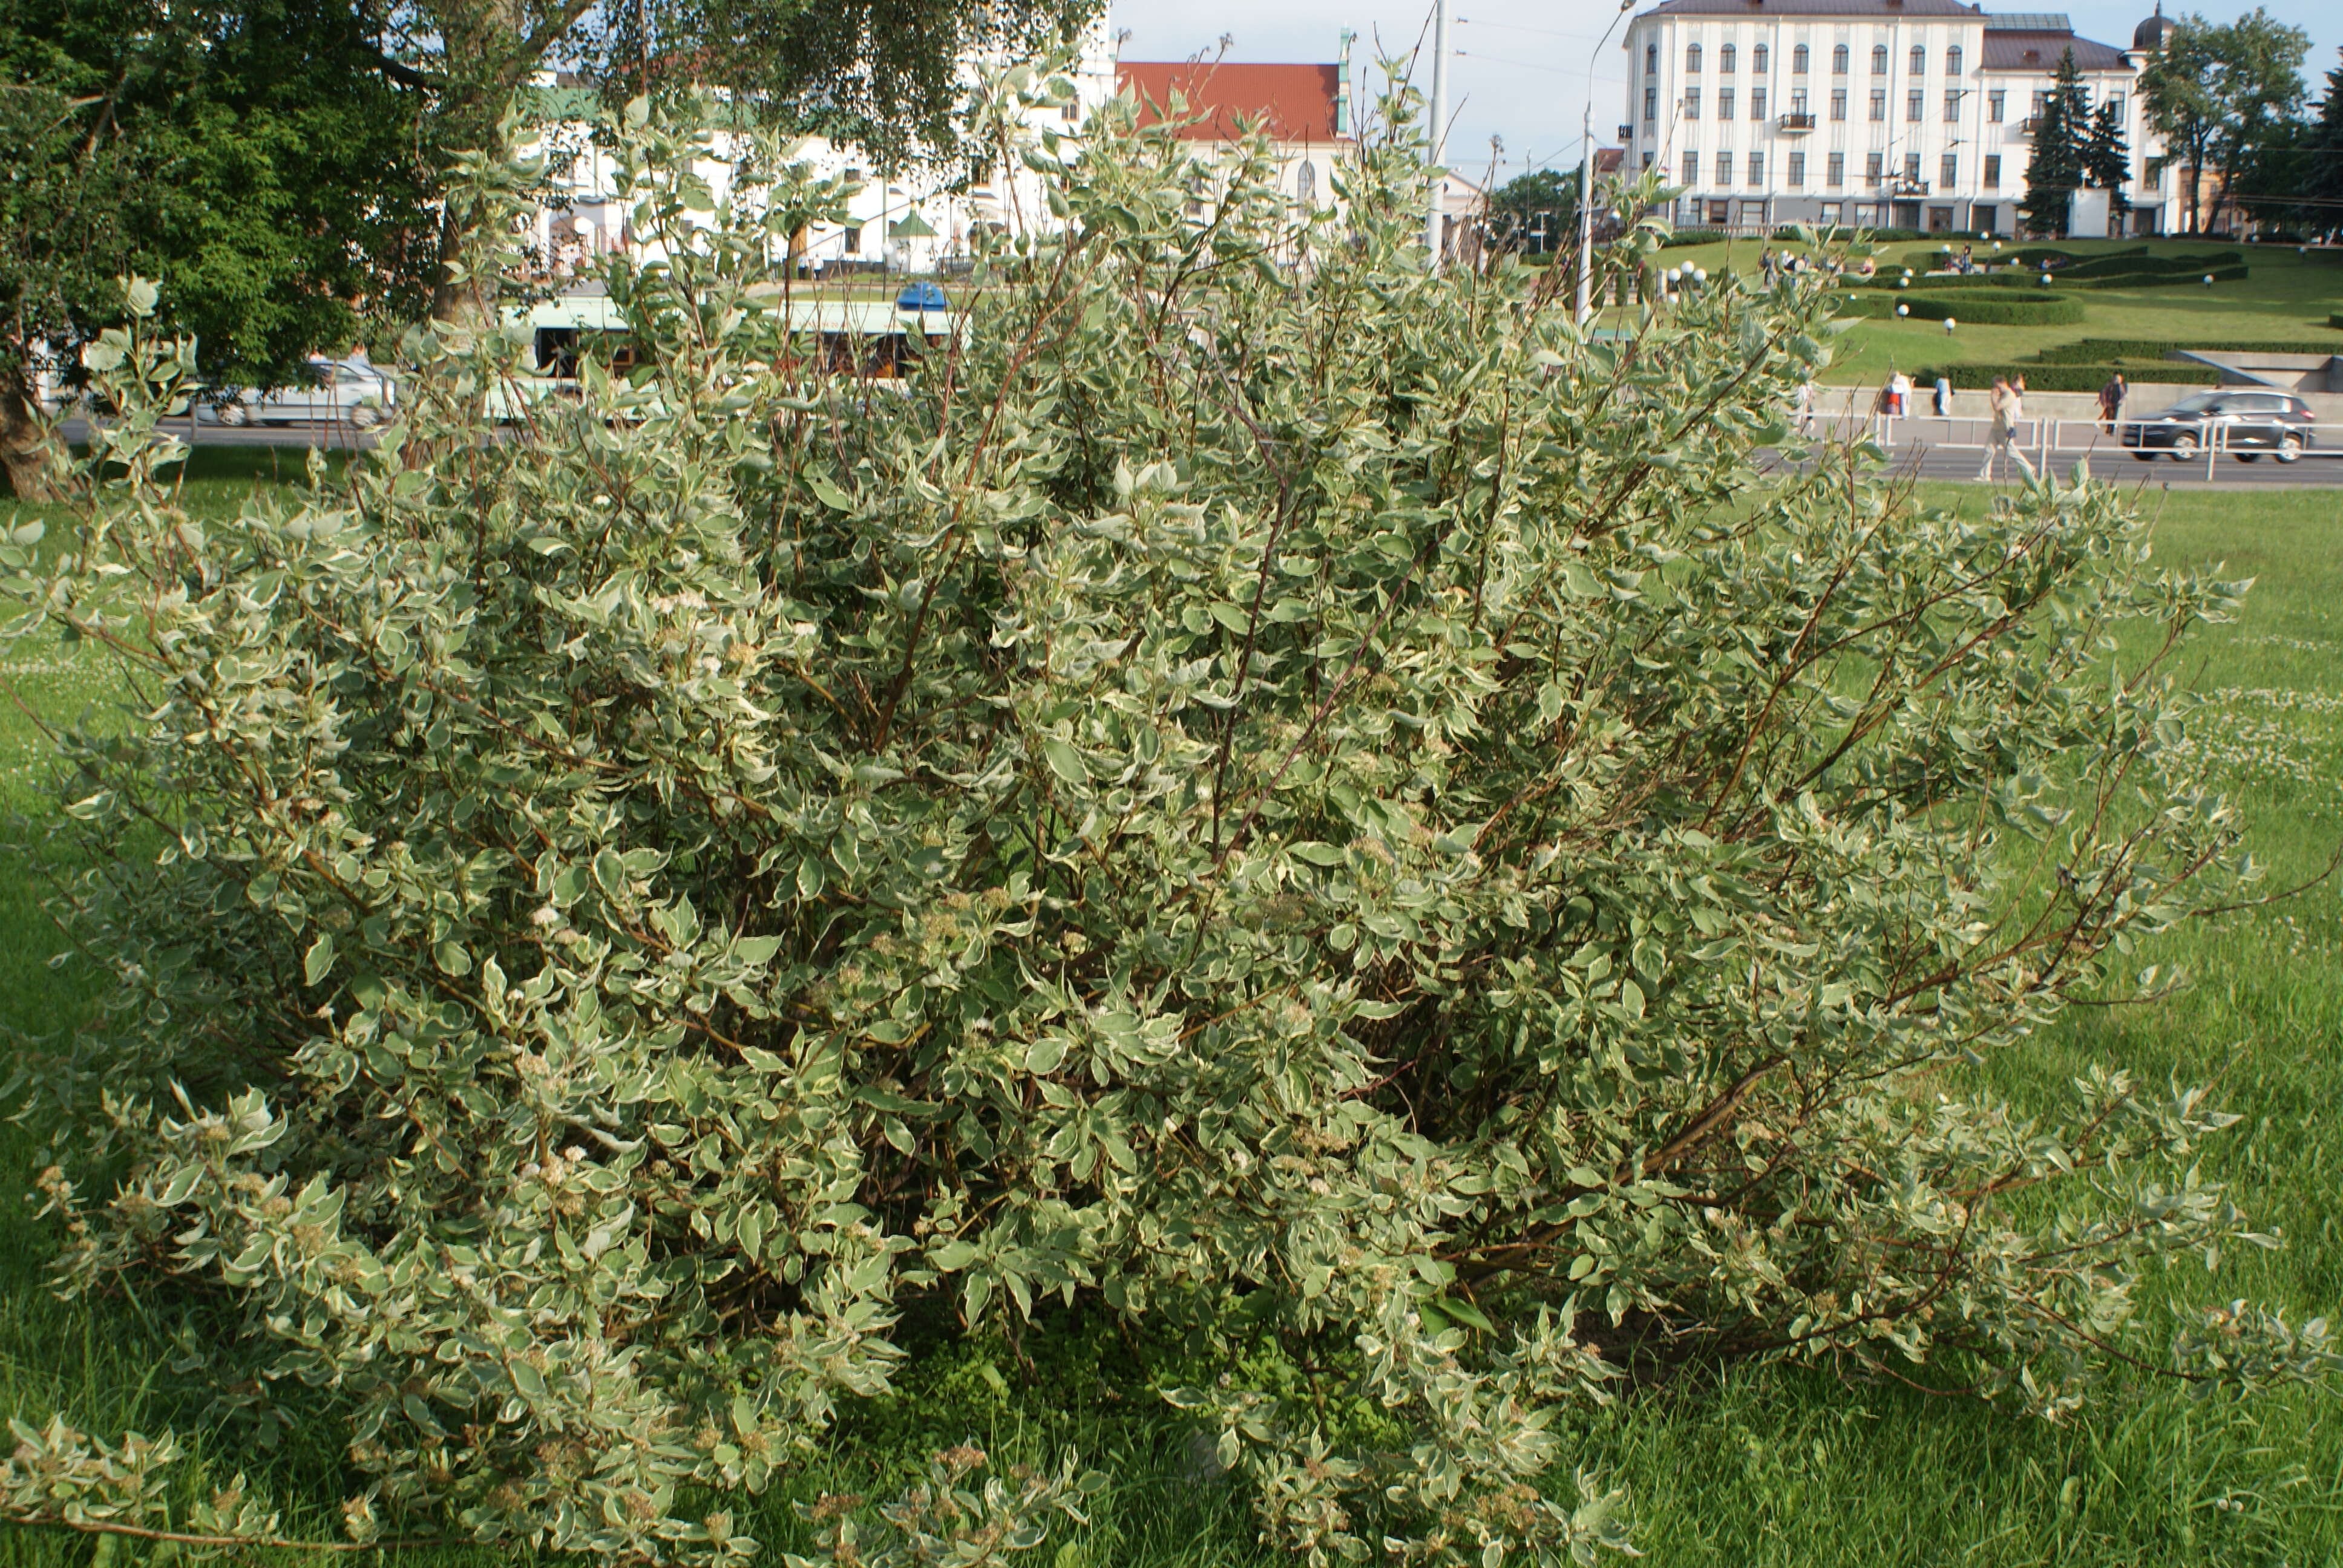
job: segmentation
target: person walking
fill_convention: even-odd
[[[1954,388],[1948,376],[1940,372],[1935,382],[1935,413],[1941,417],[1948,417],[1952,415]]]
[[[2106,434],[2116,434],[2122,407],[2127,392],[2127,387],[2120,372],[2116,372],[2099,390],[2098,397],[2101,427]]]
[[[1770,288],[1777,280],[1777,263],[1775,252],[1771,246],[1766,246],[1761,254],[1761,275],[1765,286]]]
[[[1892,372],[1888,385],[1890,415],[1900,417],[1908,416],[1912,382],[1907,375],[1898,369]]]
[[[1795,396],[1795,406],[1797,433],[1803,438],[1812,435],[1814,422],[1815,387],[1811,378],[1801,380]]]
[[[1981,480],[1992,481],[1996,457],[2012,457],[2031,481],[2036,472],[2024,452],[2014,446],[2015,429],[2024,417],[2022,387],[1996,376],[1988,398],[1991,424],[1984,462],[1977,477]]]

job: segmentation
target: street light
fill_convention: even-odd
[[[1593,215],[1591,192],[1594,149],[1591,127],[1593,79],[1604,45],[1620,22],[1633,7],[1634,0],[1622,0],[1617,11],[1590,56],[1582,136],[1582,176],[1579,206],[1580,244],[1575,294],[1575,321],[1583,327],[1591,315],[1591,277]]]

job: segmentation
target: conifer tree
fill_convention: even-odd
[[[2071,46],[2062,55],[2054,85],[2043,102],[2033,134],[2033,149],[2026,173],[2026,195],[2019,205],[2030,233],[2051,236],[2065,235],[2069,226],[2072,193],[2084,181],[2084,151],[2089,134],[2089,106]]]
[[[2092,116],[2081,151],[2081,163],[2085,184],[2108,192],[2110,211],[2116,214],[2128,213],[2132,206],[2126,188],[2130,179],[2130,152],[2112,103],[2102,102]]]

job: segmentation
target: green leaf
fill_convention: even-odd
[[[1061,779],[1071,784],[1078,784],[1088,781],[1089,773],[1080,754],[1074,748],[1063,740],[1052,738],[1043,742],[1045,757],[1051,769]]]

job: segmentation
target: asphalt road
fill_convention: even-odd
[[[2068,437],[2050,457],[2055,471],[2066,477],[2077,460],[2087,458],[2096,477],[2121,484],[2149,482],[2180,487],[2245,488],[2343,486],[2343,444],[2315,448],[2295,464],[2280,464],[2267,454],[2249,461],[2224,453],[2214,457],[2209,474],[2203,456],[2183,464],[2162,455],[2145,462],[2089,427],[2064,427]],[[347,426],[307,425],[235,427],[166,420],[164,427],[194,445],[211,447],[323,447],[345,450],[373,447],[377,437]],[[1980,447],[1938,444],[1906,429],[1889,446],[1896,466],[1927,480],[1976,481],[1984,454]],[[86,422],[75,418],[64,423],[65,439],[76,443],[86,439]],[[1996,477],[2009,483],[2017,477],[2015,464],[2004,464]],[[2044,456],[2037,447],[2028,454],[2038,466]]]

